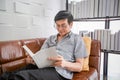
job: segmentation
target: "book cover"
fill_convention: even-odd
[[[33,53],[25,44],[23,47],[28,53],[32,58],[38,67],[38,68],[51,67],[53,66],[51,66],[54,62],[47,59],[49,57],[53,57],[58,55],[56,51],[56,48],[55,47],[51,47],[49,48],[43,49],[35,53]]]

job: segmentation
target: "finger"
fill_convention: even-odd
[[[61,62],[56,62],[52,65],[54,66],[58,66],[61,67]]]
[[[49,57],[48,60],[59,61],[63,59],[60,57]]]
[[[64,56],[58,55],[57,56],[57,57],[62,58]]]
[[[62,58],[62,56],[61,55],[57,55],[57,56],[48,57],[51,58]]]

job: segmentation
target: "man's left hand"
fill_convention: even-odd
[[[64,68],[66,64],[65,58],[64,60],[63,56],[59,55],[55,57],[49,57],[48,60],[50,60],[54,61],[53,66],[63,67]]]

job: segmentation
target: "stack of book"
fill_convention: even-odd
[[[101,49],[106,50],[111,50],[120,51],[120,29],[119,31],[114,33],[115,34],[112,34],[110,29],[97,29],[92,32],[85,31],[81,31],[78,33],[82,36],[87,36],[92,38],[93,39],[101,41]]]
[[[99,17],[103,17],[110,16],[111,17],[116,16],[120,16],[120,0],[83,0],[73,1],[75,0],[71,1],[71,0],[70,1],[68,4],[68,11],[70,11],[73,15],[75,19],[84,18],[90,18]]]

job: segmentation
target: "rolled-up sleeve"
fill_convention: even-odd
[[[84,42],[82,38],[83,37],[77,36],[76,35],[75,42],[75,47],[74,52],[75,58],[83,58],[88,56]]]

